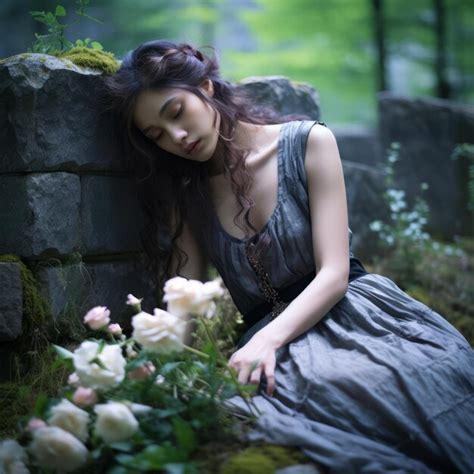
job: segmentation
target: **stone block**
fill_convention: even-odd
[[[138,204],[137,195],[133,182],[129,178],[119,177],[95,176],[81,176],[82,193],[81,210],[81,229],[83,248],[82,255],[119,253],[137,251],[141,249],[139,238],[139,232],[143,225],[142,212]]]
[[[385,189],[384,184],[384,173],[372,167],[348,161],[342,161],[346,191],[346,195],[348,208],[349,226],[353,233],[352,238],[352,250],[356,257],[366,260],[371,259],[375,253],[379,248],[378,235],[369,228],[369,224],[375,220],[387,221],[387,217],[389,214],[388,208],[382,198],[383,193]]]
[[[19,263],[9,262],[0,262],[0,342],[3,342],[15,340],[21,333],[22,329],[23,307],[23,288]]]
[[[150,312],[157,306],[152,283],[148,277],[143,264],[143,257],[138,255],[124,260],[85,263],[81,262],[69,265],[55,265],[44,262],[35,272],[43,295],[49,302],[53,318],[58,322],[62,318],[77,318],[81,321],[86,312],[94,306],[107,306],[111,311],[111,318],[125,327],[129,326],[131,314],[130,309],[126,304],[127,294],[131,293],[140,298],[144,298],[142,309]]]
[[[456,235],[473,235],[472,217],[467,210],[468,194],[468,160],[459,160],[453,161],[450,157],[456,145],[462,143],[474,143],[474,107],[463,106],[446,100],[429,98],[418,99],[414,100],[381,92],[378,96],[381,144],[384,153],[392,142],[400,142],[399,160],[396,164],[395,170],[398,187],[406,192],[408,204],[413,203],[415,196],[420,195],[420,183],[427,182],[430,188],[423,195],[432,210],[428,224],[428,229],[437,236],[448,239]]]
[[[57,172],[55,173],[33,174],[19,176],[13,175],[0,176],[0,220],[1,224],[0,253],[11,253],[25,257],[43,257],[69,254],[77,251],[80,243],[79,221],[80,195],[80,181],[78,176],[69,173]]]
[[[379,166],[383,160],[383,157],[377,134],[373,131],[364,127],[354,126],[346,127],[335,127],[331,128],[336,138],[341,159],[370,166]]]
[[[78,67],[68,60],[62,60],[49,55],[35,54],[21,54],[0,62],[0,144],[0,173],[52,171],[101,170],[116,170],[124,167],[117,160],[119,148],[117,141],[114,139],[110,121],[104,116],[99,94],[103,82],[101,72],[93,69]]]
[[[237,85],[239,89],[251,98],[252,102],[260,106],[267,106],[284,115],[297,114],[303,114],[315,120],[319,120],[320,114],[320,103],[319,96],[313,87],[308,84],[292,82],[284,76],[268,76],[262,77],[254,76],[239,81]]]

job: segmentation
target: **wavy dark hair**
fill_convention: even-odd
[[[240,209],[233,221],[244,233],[247,239],[258,232],[249,220],[249,213],[254,203],[248,195],[252,179],[245,166],[245,158],[249,151],[238,147],[232,140],[237,121],[259,124],[281,123],[287,120],[309,118],[301,115],[281,115],[270,109],[253,106],[249,98],[235,86],[220,78],[218,62],[215,54],[208,56],[189,44],[160,40],[144,43],[126,55],[118,72],[105,80],[105,98],[107,110],[112,113],[121,140],[125,158],[133,171],[140,203],[144,213],[145,223],[140,235],[144,250],[148,258],[147,267],[160,294],[163,281],[170,276],[171,255],[177,255],[179,273],[188,260],[188,256],[176,243],[186,222],[200,249],[209,257],[206,234],[211,228],[214,210],[209,188],[210,162],[197,162],[174,155],[160,148],[137,128],[133,120],[135,106],[138,95],[144,90],[159,90],[163,88],[180,88],[191,92],[210,105],[221,116],[218,144],[225,173],[230,179],[232,191],[236,196]],[[214,95],[210,97],[203,93],[199,87],[208,78],[214,85]]]

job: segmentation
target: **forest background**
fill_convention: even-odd
[[[131,49],[145,41],[161,38],[190,42],[198,47],[213,46],[220,60],[223,77],[231,81],[257,75],[284,75],[296,82],[309,82],[319,93],[323,120],[332,126],[354,124],[373,128],[377,122],[376,93],[384,89],[406,97],[439,97],[466,104],[474,103],[474,58],[470,45],[474,44],[474,1],[465,0],[295,0],[91,0],[86,13],[102,22],[85,19],[68,27],[67,36],[72,40],[90,38],[100,42],[106,51],[111,51],[120,59]],[[63,21],[71,24],[77,17],[73,13],[77,6],[75,0],[3,0],[0,4],[0,26],[3,38],[0,44],[0,58],[28,51],[37,34],[45,33],[44,25],[34,21],[28,11],[53,11],[58,3],[66,8],[67,14]]]

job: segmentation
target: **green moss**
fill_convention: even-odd
[[[308,458],[299,451],[294,448],[290,448],[276,445],[261,445],[257,446],[252,446],[245,449],[241,452],[230,457],[219,470],[219,474],[252,474],[256,473],[263,474],[273,474],[277,469],[309,461]]]
[[[87,67],[100,70],[108,74],[113,74],[119,69],[119,64],[112,53],[106,52],[84,47],[76,47],[63,53],[56,55],[60,58],[69,59],[75,64],[82,67]]]
[[[21,260],[18,256],[9,254],[0,255],[0,262],[14,262],[19,264],[23,287],[23,307],[24,321],[27,325],[23,332],[26,332],[33,327],[44,326],[50,319],[50,312],[48,303],[38,290],[38,285],[32,273]]]

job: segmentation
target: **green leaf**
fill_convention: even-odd
[[[57,5],[55,11],[55,16],[58,17],[62,17],[66,16],[66,10],[63,6],[59,5]]]
[[[53,346],[60,358],[64,360],[71,359],[73,359],[74,355],[72,352],[60,346],[54,345],[53,343]]]
[[[172,421],[174,432],[176,439],[181,447],[189,454],[193,452],[197,445],[197,441],[196,436],[193,430],[189,424],[181,418],[177,417],[173,417]]]
[[[100,51],[103,51],[103,47],[100,43],[96,41],[92,41],[91,45],[93,49]]]
[[[34,415],[39,418],[44,418],[48,406],[49,400],[48,396],[44,393],[40,393],[36,400],[34,411]]]

